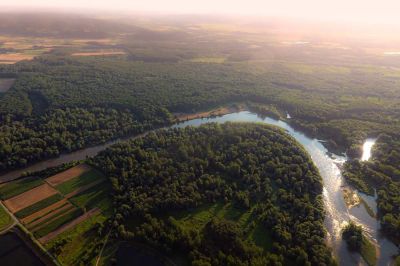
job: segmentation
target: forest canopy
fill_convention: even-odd
[[[158,131],[132,141],[116,144],[101,153],[90,162],[101,168],[111,179],[114,191],[114,204],[116,212],[113,224],[120,238],[146,244],[158,249],[168,256],[178,253],[187,255],[186,259],[194,265],[330,265],[334,263],[331,253],[325,243],[324,214],[322,198],[322,181],[316,168],[303,148],[291,137],[282,130],[274,127],[259,124],[239,123],[226,123],[224,124],[207,124],[197,128],[191,127]],[[242,223],[234,219],[215,216],[197,226],[185,226],[179,217],[183,214],[195,214],[197,209],[217,203],[228,204],[237,211],[248,213],[247,219]],[[271,239],[267,245],[260,245],[252,236],[257,228],[262,228],[263,239]]]

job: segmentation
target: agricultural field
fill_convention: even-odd
[[[53,195],[57,194],[57,191],[52,187],[47,184],[43,184],[30,190],[11,198],[4,201],[5,206],[12,212],[15,213],[21,210],[45,199]]]
[[[32,189],[38,186],[43,184],[43,180],[39,178],[35,177],[27,177],[25,178],[10,182],[1,186],[0,189],[0,199],[5,200],[18,195],[22,193]]]
[[[92,184],[96,184],[105,180],[105,177],[98,171],[94,169],[90,170],[72,178],[56,186],[57,190],[61,192],[64,195],[66,195],[79,191],[79,193],[81,188],[86,188],[86,189]]]
[[[91,227],[95,226],[99,222],[104,221],[112,211],[112,204],[109,196],[110,192],[110,187],[102,173],[88,165],[81,164],[43,179],[39,177],[28,177],[5,184],[0,187],[0,195],[3,200],[4,205],[18,218],[25,228],[31,232],[36,239],[43,244],[53,240],[57,241],[59,235],[66,231],[79,230],[75,228],[88,223],[85,221],[91,221]],[[7,226],[8,220],[7,213],[0,209],[0,226]],[[64,256],[61,252],[59,256]]]
[[[5,266],[23,265],[40,266],[45,265],[30,249],[17,234],[13,232],[10,232],[0,236],[0,265]]]

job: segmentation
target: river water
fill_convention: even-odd
[[[261,117],[256,114],[247,111],[243,111],[218,117],[191,120],[171,126],[174,128],[181,128],[187,126],[198,126],[202,124],[210,122],[223,123],[228,121],[237,122],[258,122],[277,126],[283,128],[305,148],[318,168],[324,183],[323,194],[326,212],[325,224],[327,231],[327,240],[337,258],[340,265],[361,265],[365,264],[359,255],[348,251],[346,245],[341,239],[341,229],[347,224],[350,219],[363,226],[366,231],[368,236],[378,247],[380,255],[378,261],[378,265],[390,265],[392,256],[396,254],[398,250],[395,245],[379,234],[379,222],[368,214],[363,204],[348,210],[344,200],[342,189],[346,184],[344,179],[341,174],[340,168],[346,160],[345,156],[332,154],[323,146],[323,142],[308,137],[301,132],[294,129],[284,121]],[[12,179],[18,176],[25,171],[36,171],[55,166],[74,160],[80,160],[90,156],[94,156],[100,151],[119,141],[116,141],[94,147],[81,150],[52,159],[35,164],[22,170],[14,171],[0,177],[0,181]],[[364,144],[364,150],[362,159],[368,160],[370,156],[370,152],[375,140],[367,139],[368,144]],[[359,193],[366,203],[376,212],[376,202],[375,198]]]

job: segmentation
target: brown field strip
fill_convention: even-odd
[[[0,63],[7,64],[13,64],[20,61],[25,60],[30,60],[34,58],[34,55],[16,53],[8,54],[0,54]]]
[[[56,186],[73,178],[79,176],[84,173],[91,170],[92,169],[89,165],[85,164],[81,164],[67,170],[47,178],[46,180],[50,185],[55,186]]]
[[[95,215],[99,213],[100,213],[100,209],[96,208],[93,209],[83,214],[72,221],[60,227],[54,231],[39,239],[39,242],[43,244],[47,243],[49,241],[57,236],[62,233],[78,224]]]
[[[23,224],[25,224],[29,223],[37,218],[42,216],[53,210],[54,210],[60,207],[64,204],[68,202],[67,201],[66,199],[63,199],[49,206],[34,213],[20,220]]]
[[[68,203],[69,204],[66,204],[60,208],[53,211],[49,213],[30,223],[27,226],[28,229],[31,229],[43,222],[47,220],[49,221],[53,220],[58,217],[59,217],[59,214],[61,214],[65,211],[71,209],[75,209],[75,208],[72,204]]]
[[[105,180],[98,180],[96,181],[91,183],[87,185],[83,186],[76,190],[66,195],[64,196],[69,199],[70,198],[78,194],[87,190],[96,185],[100,183],[105,182]]]
[[[77,209],[75,206],[73,208],[69,209],[65,212],[60,215],[58,215],[52,216],[52,217],[41,224],[35,224],[38,226],[32,226],[28,229],[31,231],[36,231],[40,230],[45,227],[49,224],[53,222],[54,220],[63,216],[67,215]]]
[[[59,192],[47,184],[43,184],[28,191],[23,193],[4,201],[4,203],[9,210],[13,213],[15,213],[33,204],[51,196],[58,193]]]

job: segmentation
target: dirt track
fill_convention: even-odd
[[[50,185],[55,186],[56,186],[82,174],[92,169],[89,165],[85,164],[81,164],[67,170],[47,178],[46,180]]]
[[[4,202],[4,203],[9,210],[13,213],[15,213],[33,204],[51,196],[57,193],[57,190],[56,190],[47,184],[43,184],[28,191],[11,198],[5,201]]]

